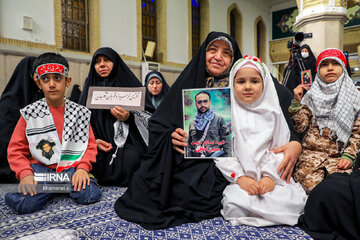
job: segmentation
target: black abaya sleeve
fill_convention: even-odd
[[[296,141],[300,143],[301,143],[301,140],[297,132],[294,131],[293,127],[288,109],[290,107],[293,96],[289,89],[279,83],[277,79],[273,76],[272,76],[275,86],[278,96],[281,108],[288,125],[290,132],[290,141]]]

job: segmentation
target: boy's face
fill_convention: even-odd
[[[66,87],[68,87],[69,86],[71,82],[71,78],[69,77],[66,79],[63,75],[55,73],[49,73],[42,76],[38,79],[35,79],[35,81],[38,86],[44,93],[47,102],[49,106],[59,107],[64,105],[64,98]]]
[[[338,78],[342,75],[343,71],[342,65],[335,60],[333,59],[326,59],[322,61],[319,68],[319,74],[321,79],[326,82],[329,83],[335,82]]]
[[[258,71],[252,68],[241,68],[236,74],[234,80],[234,93],[236,98],[241,102],[249,104],[256,102],[261,96],[263,91],[263,83],[262,78]]]

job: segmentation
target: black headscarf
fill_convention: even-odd
[[[79,101],[79,100],[81,93],[80,86],[77,84],[76,83],[73,87],[69,100],[74,101],[72,102],[78,103]]]
[[[120,217],[129,221],[133,221],[148,229],[154,229],[165,228],[189,222],[196,222],[203,219],[212,218],[220,215],[222,194],[227,182],[212,160],[206,159],[184,159],[183,155],[173,150],[171,134],[177,128],[183,128],[182,89],[205,88],[208,75],[206,69],[205,57],[207,45],[220,36],[226,37],[232,44],[234,62],[242,56],[235,40],[227,34],[219,32],[211,32],[201,46],[198,52],[186,67],[172,86],[165,98],[149,121],[150,129],[149,149],[141,164],[140,168],[134,175],[127,191],[116,201],[115,210]]]
[[[146,146],[130,118],[127,121],[130,127],[129,134],[124,146],[117,151],[116,156],[116,160],[110,165],[112,154],[115,154],[116,145],[114,141],[114,124],[117,120],[111,113],[109,109],[90,109],[92,113],[91,116],[91,124],[96,139],[101,139],[112,144],[113,148],[109,153],[98,150],[97,161],[93,166],[93,173],[101,185],[111,185],[126,186],[134,170],[138,167],[139,163],[137,154],[141,154],[146,150]],[[113,49],[106,47],[99,49],[94,53],[91,64],[88,76],[79,101],[80,104],[85,105],[87,100],[88,92],[90,86],[126,87],[142,87],[141,83]],[[102,77],[95,71],[95,61],[98,56],[105,56],[113,62],[113,69],[107,78]],[[146,94],[145,109],[150,112],[154,111],[150,98]],[[130,157],[135,159],[126,159]],[[133,119],[133,115],[129,117]]]
[[[155,70],[153,70],[146,75],[145,80],[145,84],[147,95],[148,93],[150,97],[153,105],[155,109],[156,109],[166,95],[168,91],[170,88],[165,79],[161,73]],[[155,96],[151,94],[148,88],[148,84],[151,78],[152,78],[155,77],[159,79],[162,83],[162,87],[161,92],[157,95]]]
[[[91,64],[88,76],[86,80],[85,85],[79,101],[79,104],[86,105],[86,101],[88,94],[88,90],[90,86],[96,86],[119,87],[142,87],[141,83],[129,68],[123,61],[118,54],[118,53],[111,48],[107,47],[104,47],[99,49],[94,53]],[[113,68],[111,72],[108,77],[104,78],[97,73],[95,69],[95,61],[98,56],[105,56],[110,59],[113,63]],[[154,110],[152,106],[148,104],[148,100],[146,103],[145,109],[151,112]]]
[[[43,92],[38,87],[34,81],[32,75],[32,64],[36,57],[24,57],[18,64],[4,90],[0,100],[0,145],[0,183],[11,182],[16,182],[15,174],[10,169],[7,158],[7,148],[14,129],[20,117],[20,113],[19,110],[29,104],[43,97]]]
[[[285,77],[287,72],[290,71],[290,73],[286,83],[283,84],[293,93],[293,89],[297,87],[298,85],[302,83],[301,78],[301,69],[296,59],[295,59],[291,56],[288,64],[284,72],[284,79]],[[305,70],[311,70],[312,80],[314,81],[316,73],[316,59],[309,45],[305,44],[300,47],[299,52],[301,55],[301,50],[305,48],[309,51],[309,55],[306,59],[301,57],[305,66]]]
[[[309,54],[309,56],[303,60],[305,65],[306,70],[309,70],[310,68],[312,75],[312,79],[314,80],[316,72],[316,58],[313,53],[309,45],[305,44],[301,46],[300,51],[305,48],[308,50]]]
[[[141,83],[119,56],[118,53],[111,48],[107,47],[104,47],[99,49],[94,53],[90,67],[89,73],[82,91],[79,101],[80,104],[85,106],[88,94],[89,87],[92,86],[123,87],[142,87]],[[92,125],[96,138],[99,138],[109,142],[111,142],[107,140],[113,139],[114,134],[114,130],[113,123],[118,120],[110,114],[110,110],[106,109],[91,109],[92,115],[93,124]],[[113,68],[111,72],[108,77],[104,78],[97,73],[95,69],[95,61],[98,56],[105,56],[110,59],[113,63]],[[147,96],[145,103],[145,110],[152,112],[154,111],[153,107],[149,98]]]

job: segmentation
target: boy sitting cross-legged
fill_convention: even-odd
[[[33,66],[35,73],[34,79],[39,88],[44,92],[45,98],[31,104],[20,110],[21,116],[14,131],[8,147],[8,159],[10,167],[15,173],[20,182],[17,193],[6,193],[5,198],[6,204],[18,214],[35,212],[43,208],[46,202],[54,194],[50,192],[38,192],[36,187],[38,183],[36,178],[36,173],[66,173],[70,175],[71,184],[70,197],[80,204],[88,204],[98,201],[101,196],[101,191],[97,185],[95,179],[88,175],[96,158],[97,150],[96,143],[90,123],[90,112],[87,108],[70,101],[64,97],[66,88],[70,85],[71,79],[68,75],[68,61],[62,56],[55,53],[44,53],[35,60]]]

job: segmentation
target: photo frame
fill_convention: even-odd
[[[304,86],[309,86],[309,88],[312,84],[312,79],[311,70],[304,70],[306,71],[301,71],[301,81]]]
[[[184,125],[184,129],[187,134],[186,142],[188,143],[184,156],[186,158],[201,158],[232,157],[231,112],[231,88],[204,88],[202,89],[186,89],[182,91],[183,109]]]

